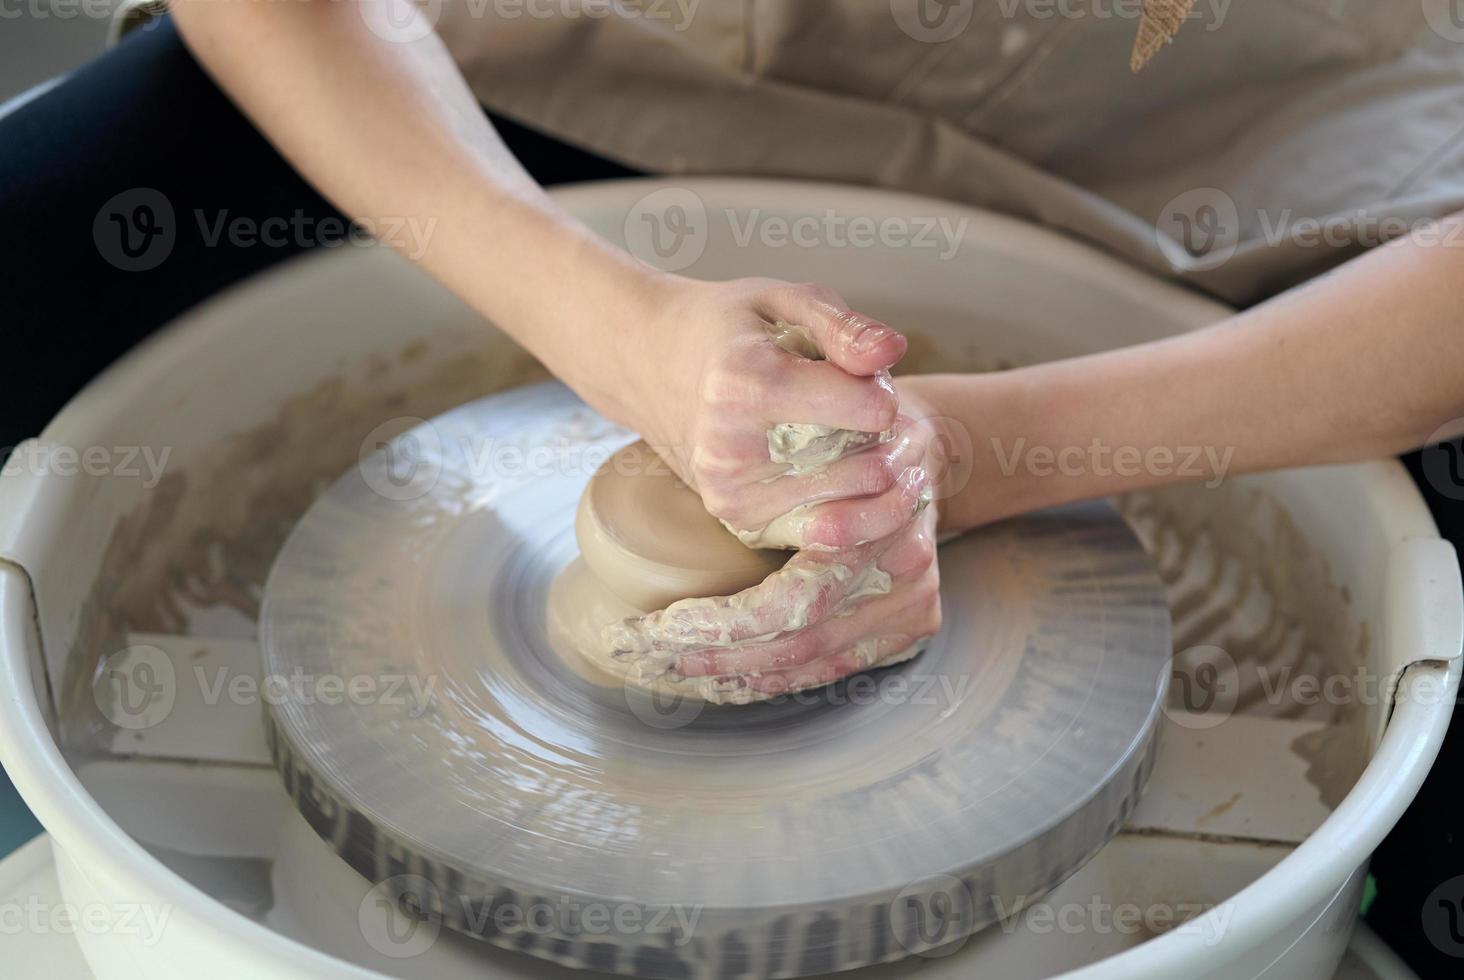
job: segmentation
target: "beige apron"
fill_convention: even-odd
[[[1464,206],[1464,0],[1148,0],[871,0],[419,0],[485,106],[635,167],[659,173],[765,175],[840,181],[900,189],[991,208],[1057,227],[1154,270],[1243,305],[1305,279],[1364,249]]]

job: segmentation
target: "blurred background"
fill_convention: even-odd
[[[122,0],[0,0],[0,103],[4,103],[43,81],[73,68],[100,50],[105,42],[113,13]]]
[[[122,0],[0,0],[0,113],[29,90],[76,67],[104,48],[113,13]],[[40,827],[24,805],[8,779],[0,769],[0,857],[40,832]],[[8,447],[0,447],[0,459],[8,454]]]

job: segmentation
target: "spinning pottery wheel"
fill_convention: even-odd
[[[814,691],[741,707],[652,694],[590,669],[555,637],[552,593],[578,566],[573,520],[583,487],[600,463],[634,436],[597,416],[561,385],[547,382],[473,402],[403,433],[339,479],[298,524],[270,575],[260,626],[266,676],[345,679],[344,697],[287,696],[271,702],[271,747],[289,792],[317,832],[363,875],[384,883],[414,909],[493,943],[576,966],[655,976],[806,975],[895,959],[941,946],[1012,912],[1067,877],[1112,836],[1135,803],[1150,769],[1170,654],[1168,609],[1149,558],[1106,503],[1066,508],[992,526],[941,548],[945,628],[916,659]]]

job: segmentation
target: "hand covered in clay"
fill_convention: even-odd
[[[941,625],[936,535],[937,509],[931,502],[930,472],[938,472],[934,448],[935,432],[923,406],[911,406],[921,418],[902,417],[905,438],[920,456],[900,485],[908,487],[913,516],[893,531],[866,542],[835,549],[804,548],[759,585],[729,597],[685,599],[657,612],[609,626],[605,636],[613,656],[646,677],[672,677],[690,684],[709,701],[740,703],[813,688],[871,668],[890,665],[915,656]]]
[[[908,471],[919,459],[917,448],[903,436],[889,368],[906,352],[906,338],[886,325],[855,312],[830,288],[760,279],[713,283],[676,279],[666,289],[647,335],[657,348],[642,355],[625,418],[701,497],[708,510],[751,546],[843,548],[890,534],[914,517],[918,494]]]
[[[875,543],[835,552],[801,551],[761,584],[731,597],[683,600],[659,612],[613,625],[605,633],[614,658],[635,663],[637,672],[647,678],[671,674],[692,682],[702,696],[713,702],[741,703],[817,687],[849,675],[914,657],[941,623],[934,509],[929,507],[902,530]]]

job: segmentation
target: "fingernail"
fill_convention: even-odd
[[[850,345],[853,352],[857,354],[864,354],[871,351],[895,333],[891,328],[876,324],[868,324],[861,328],[854,336]]]

